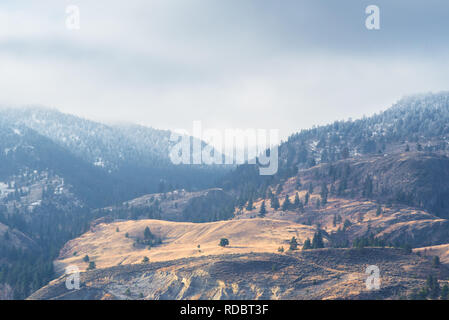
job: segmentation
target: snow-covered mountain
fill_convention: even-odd
[[[0,110],[0,116],[5,122],[18,127],[27,127],[50,139],[69,150],[89,163],[115,171],[126,163],[138,163],[142,165],[158,165],[165,164],[168,160],[168,153],[170,132],[136,125],[108,125],[88,120],[72,115],[62,113],[56,110],[37,107],[18,108]]]
[[[26,107],[22,108],[0,108],[0,123],[3,131],[2,148],[4,155],[9,158],[16,158],[16,162],[9,162],[10,168],[4,165],[0,170],[5,180],[21,171],[46,170],[51,171],[57,168],[63,168],[68,163],[78,163],[80,170],[71,169],[60,174],[60,176],[82,176],[85,171],[91,176],[107,182],[109,186],[105,188],[103,182],[92,182],[80,183],[79,189],[84,190],[94,189],[100,206],[105,204],[101,190],[113,194],[113,198],[121,201],[150,192],[162,191],[179,187],[190,189],[207,187],[213,180],[214,174],[219,174],[225,169],[184,165],[178,166],[172,164],[169,158],[169,150],[173,143],[170,139],[170,131],[130,124],[109,125],[62,113],[56,110],[39,107]],[[58,158],[62,154],[71,160],[50,161]],[[46,146],[48,151],[39,153],[42,146]],[[112,192],[110,184],[115,185]],[[37,152],[36,157],[31,155]]]

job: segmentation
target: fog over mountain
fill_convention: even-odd
[[[76,0],[80,13],[80,29],[76,31],[66,29],[66,3],[54,0],[45,0],[31,5],[25,1],[7,0],[0,3],[0,85],[2,89],[0,103],[16,106],[34,104],[56,107],[64,112],[100,121],[125,121],[162,129],[190,129],[194,120],[201,120],[206,128],[244,128],[281,129],[281,137],[285,139],[296,131],[340,120],[372,115],[407,94],[445,90],[449,87],[447,56],[449,39],[447,34],[449,5],[442,0],[418,1],[397,1],[381,0],[371,3],[355,0],[332,3],[326,0],[304,1],[289,0],[280,2],[264,0],[237,1],[130,0],[125,6],[121,1],[101,0]],[[380,30],[370,31],[365,28],[366,7],[373,4],[380,7]]]
[[[328,299],[449,300],[449,1],[361,0],[334,1],[324,0],[79,0],[68,2],[56,0],[1,0],[0,5],[0,300],[25,299],[48,300],[230,300]],[[167,319],[177,318],[183,313],[164,304]]]

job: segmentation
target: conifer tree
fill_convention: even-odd
[[[298,245],[297,241],[295,237],[291,237],[293,238],[290,241],[290,250],[297,250]]]
[[[303,246],[302,250],[307,250],[312,248],[311,242],[309,238],[307,238],[304,243]]]
[[[151,239],[152,238],[152,234],[148,226],[147,226],[144,231],[144,239],[147,240]]]
[[[324,244],[322,235],[321,230],[318,230],[314,235],[312,242],[312,248],[316,249],[319,248],[324,248]]]
[[[321,203],[322,205],[326,205],[327,203],[328,193],[328,189],[326,184],[324,182],[322,185],[320,194],[321,198]]]
[[[282,192],[283,188],[282,183],[279,183],[278,188],[277,186],[276,194],[278,195]]]
[[[289,210],[291,207],[291,203],[287,194],[285,197],[285,199],[282,206],[282,210],[285,211]]]
[[[296,182],[296,189],[298,189],[302,187],[302,184],[299,176],[298,175]]]
[[[246,209],[246,210],[250,211],[254,209],[253,202],[253,201],[251,197],[248,201],[248,203]]]
[[[309,183],[308,193],[311,194],[313,194],[314,188],[312,183]]]
[[[266,213],[266,209],[265,200],[264,201],[263,200],[260,208],[259,215],[262,217],[264,217]]]
[[[294,202],[294,207],[300,209],[302,207],[302,203],[299,197],[299,196],[298,192],[296,192]]]
[[[278,198],[276,196],[273,196],[272,200],[271,198],[271,207],[276,210],[279,209],[280,206]]]

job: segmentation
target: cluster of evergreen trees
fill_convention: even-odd
[[[10,285],[14,289],[13,299],[24,299],[32,292],[40,288],[46,284],[53,278],[54,274],[52,259],[49,255],[41,252],[33,252],[20,249],[5,245],[0,243],[0,283],[5,283]]]
[[[433,276],[434,275],[429,275],[424,286],[420,288],[415,289],[409,297],[412,300],[425,300],[429,299],[436,300],[436,299],[447,300],[449,299],[449,286],[445,283],[443,287],[440,287],[437,277]]]
[[[135,244],[138,244],[150,246],[156,246],[162,243],[162,239],[153,234],[147,226],[144,230],[142,238],[138,237],[135,242]]]
[[[324,244],[322,230],[318,230],[314,235],[312,240],[311,242],[309,238],[308,237],[305,241],[303,246],[303,250],[314,249],[324,248]]]

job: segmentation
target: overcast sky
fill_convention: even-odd
[[[0,4],[0,105],[43,105],[96,120],[133,122],[159,128],[191,130],[192,121],[201,120],[205,128],[245,128],[280,129],[283,138],[301,129],[349,118],[356,118],[384,110],[404,95],[449,89],[449,0],[406,1],[398,0],[295,1],[285,0],[73,0],[42,0],[38,1],[2,0]],[[380,8],[380,30],[367,30],[365,26],[365,8],[372,3]],[[80,8],[80,31],[66,29],[66,7],[72,4]]]

